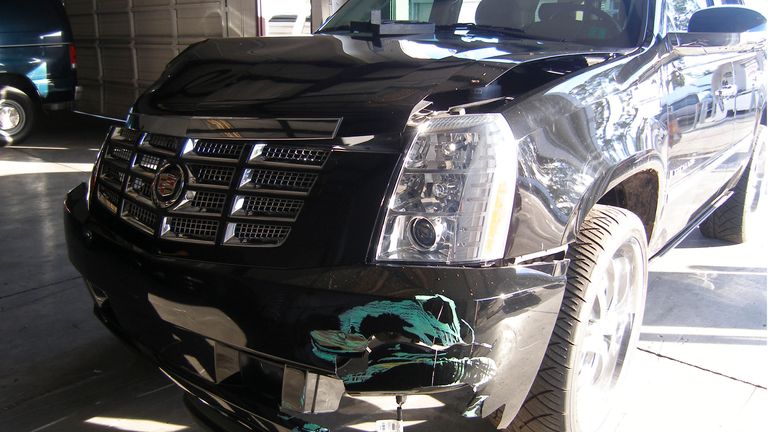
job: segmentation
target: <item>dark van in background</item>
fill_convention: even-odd
[[[27,137],[33,127],[40,109],[57,110],[70,108],[75,97],[76,77],[76,57],[71,30],[61,0],[6,0],[0,7],[0,146],[19,142]]]

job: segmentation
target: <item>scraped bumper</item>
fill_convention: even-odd
[[[89,216],[84,185],[69,193],[65,206],[65,227],[71,261],[84,277],[94,298],[96,314],[110,329],[154,358],[167,375],[213,410],[258,430],[375,430],[375,421],[394,418],[394,395],[409,395],[404,406],[408,430],[494,429],[481,418],[506,405],[503,422],[515,415],[537,371],[552,331],[564,290],[566,262],[562,260],[496,268],[415,267],[362,265],[342,268],[287,270],[236,266],[160,256],[150,251],[140,250]]]

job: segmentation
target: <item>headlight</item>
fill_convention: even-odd
[[[471,114],[436,117],[419,126],[418,132],[408,151],[394,191],[390,199],[377,249],[376,260],[381,261],[396,261],[458,263],[487,262],[503,257],[512,213],[517,169],[517,150],[516,141],[507,123],[500,114]]]

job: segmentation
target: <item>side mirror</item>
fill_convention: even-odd
[[[720,6],[718,7],[711,7],[698,10],[691,16],[688,27],[688,33],[736,33],[766,31],[766,18],[758,12],[752,9],[740,6]]]

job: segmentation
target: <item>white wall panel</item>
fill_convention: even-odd
[[[138,10],[134,12],[134,22],[135,42],[163,44],[167,45],[171,45],[175,44],[175,35],[173,29],[175,25],[175,11],[158,9],[150,10]]]
[[[77,103],[77,108],[82,111],[123,118],[139,93],[159,77],[168,61],[190,44],[206,38],[252,36],[257,34],[256,0],[66,0],[65,4],[73,30],[79,58],[78,73],[79,84],[83,87],[82,97]]]
[[[176,55],[177,51],[173,48],[165,46],[143,45],[136,45],[136,52],[138,80],[139,87],[146,87],[155,81],[162,73],[168,60]]]
[[[108,13],[98,13],[98,36],[100,40],[112,40],[116,42],[130,43],[131,36],[132,32],[131,29],[130,14],[127,12],[112,12]]]
[[[97,38],[96,21],[96,16],[90,12],[83,14],[69,16],[70,24],[75,35],[76,40],[87,41],[91,41]]]
[[[66,7],[69,14],[84,14],[92,12],[94,8],[93,0],[66,0]]]
[[[112,12],[127,11],[129,8],[129,0],[97,0],[96,3],[96,10],[104,12]]]
[[[101,76],[99,54],[99,48],[94,44],[80,43],[77,48],[77,61],[78,75],[81,77],[89,77],[92,79],[98,80]]]
[[[102,64],[102,79],[109,82],[127,85],[133,85],[135,79],[134,68],[134,55],[132,46],[108,46],[102,45],[100,48],[100,56]]]
[[[227,36],[225,30],[223,19],[223,12],[219,4],[207,3],[209,4],[187,6],[187,7],[178,7],[177,12],[178,38],[181,43],[191,43],[197,40],[214,37],[218,37]]]
[[[77,103],[77,107],[82,111],[92,113],[103,113],[102,96],[102,83],[98,80],[78,79],[78,85],[82,88],[81,97]]]
[[[137,88],[133,86],[129,86],[109,83],[102,83],[103,101],[103,114],[107,116],[120,119],[124,119],[127,114],[127,109],[135,100],[137,96]]]

